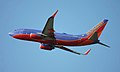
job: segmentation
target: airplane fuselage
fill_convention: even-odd
[[[59,33],[55,32],[54,35],[55,33],[55,39],[54,44],[57,45],[72,46],[81,46],[82,44],[82,46],[91,44],[92,43],[94,42],[89,40],[88,39],[88,35],[87,34],[75,35],[64,33]],[[9,35],[13,37],[14,38],[22,40],[32,41],[42,43],[48,44],[52,42],[53,41],[49,40],[42,39],[42,35],[41,30],[29,29],[18,29],[14,30],[14,31],[9,33]]]

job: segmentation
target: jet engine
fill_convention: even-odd
[[[46,50],[50,50],[54,49],[54,46],[47,44],[42,44],[41,43],[40,48]]]

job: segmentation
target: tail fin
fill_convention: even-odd
[[[91,37],[93,35],[95,34],[93,33],[97,33],[97,38],[99,38],[102,32],[108,21],[109,20],[105,19],[104,20],[100,22],[97,26],[93,27],[90,31],[87,32],[87,35]]]
[[[100,36],[102,32],[108,21],[109,20],[105,19],[96,26],[88,32],[87,31],[88,39],[94,41],[92,44],[96,44],[96,43],[107,47],[111,47],[105,44],[100,42],[101,41],[97,39],[100,37]]]

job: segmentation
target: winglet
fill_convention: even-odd
[[[84,55],[88,55],[88,53],[92,50],[90,49],[86,51]]]
[[[58,10],[50,17],[53,17],[53,19],[56,15],[58,11]]]

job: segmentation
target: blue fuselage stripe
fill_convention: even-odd
[[[55,38],[61,40],[76,40],[87,36],[87,34],[75,35],[63,33],[59,33],[55,32]],[[36,34],[41,33],[41,30],[29,29],[18,29],[16,30],[15,30],[12,32],[14,35],[19,34],[32,34],[30,33]]]

